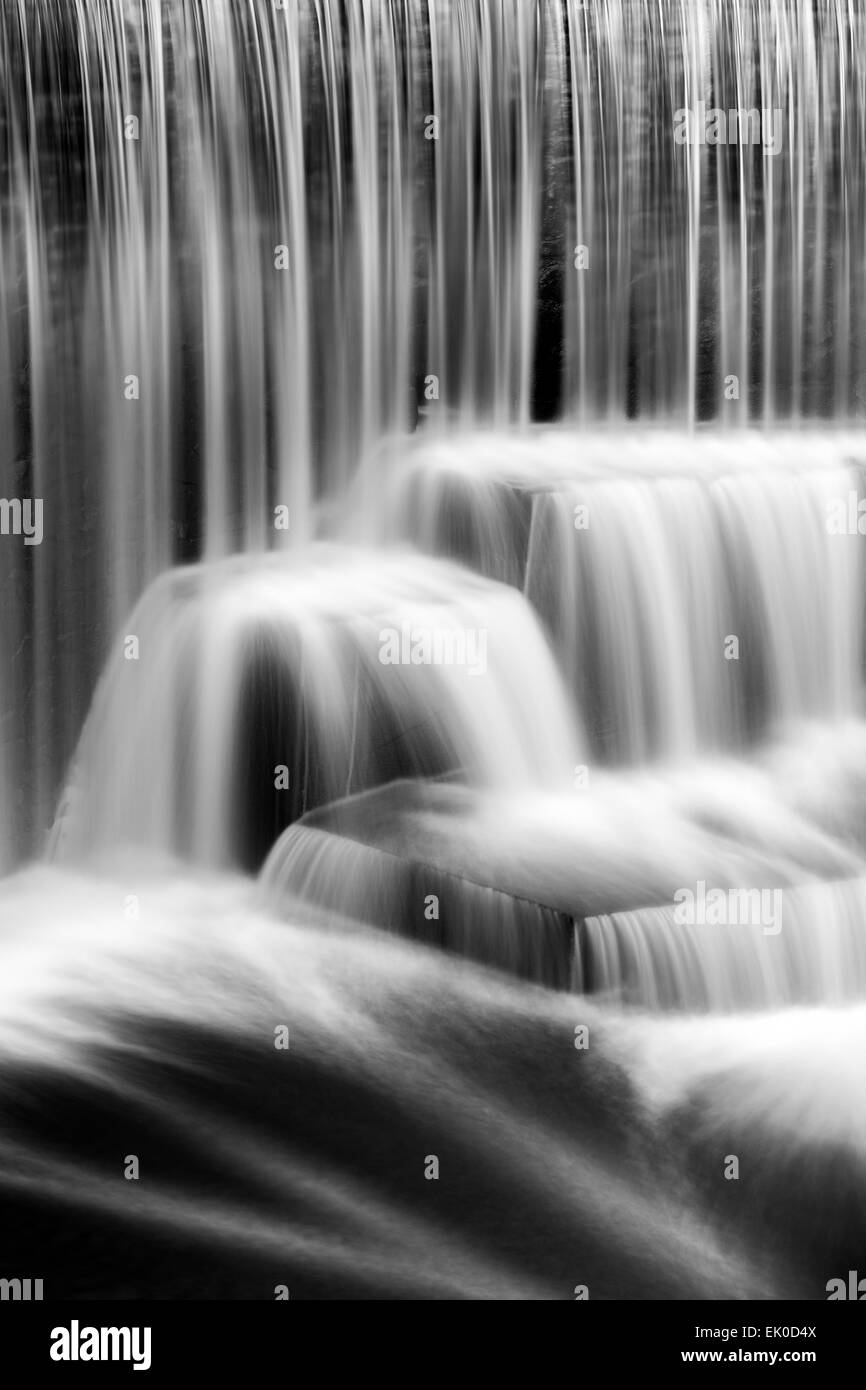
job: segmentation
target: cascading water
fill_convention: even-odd
[[[268,1297],[288,1280],[294,1297],[571,1298],[576,1283],[602,1298],[823,1298],[827,1278],[856,1264],[863,1237],[864,1079],[850,1064],[866,1033],[866,725],[863,721],[862,386],[866,347],[866,15],[832,0],[297,0],[0,0],[0,797],[0,907],[0,1052],[5,1060],[0,1202],[13,1265],[36,1241],[59,1296]],[[740,1148],[761,1160],[736,1214],[717,1194],[717,1153]],[[446,1150],[463,1177],[434,1207],[418,1201],[419,1156]],[[118,1153],[141,1150],[152,1181],[117,1192]],[[84,1269],[69,1254],[97,1225],[99,1255]],[[281,1026],[292,1032],[290,1073],[273,1043]],[[800,1041],[807,1028],[822,1038],[804,1069]]]
[[[583,745],[557,677],[552,655],[530,611],[512,590],[470,576],[448,564],[410,555],[386,558],[325,547],[307,549],[300,560],[236,560],[172,572],[150,590],[128,623],[139,654],[135,661],[119,650],[95,699],[57,833],[57,848],[67,858],[131,847],[177,852],[217,866],[259,860],[285,824],[308,809],[403,775],[438,776],[458,773],[474,783],[503,790],[564,786]],[[430,664],[398,664],[384,659],[417,642],[431,635]]]
[[[7,589],[19,597],[7,621],[11,780],[27,786],[26,807],[14,809],[23,848],[38,848],[110,639],[148,583],[173,561],[305,542],[313,525],[312,499],[341,496],[360,456],[394,431],[483,420],[511,428],[533,418],[715,420],[721,425],[807,417],[860,418],[865,296],[857,229],[864,219],[864,16],[826,0],[802,10],[777,0],[682,3],[441,0],[302,0],[296,3],[102,0],[86,5],[4,1],[0,54],[0,465],[6,493],[45,498],[46,545],[4,557]],[[780,112],[781,146],[676,144],[675,114],[703,107]]]
[[[411,540],[426,551],[451,555],[487,575],[521,587],[543,619],[599,756],[616,761],[693,755],[708,747],[730,748],[808,717],[844,718],[859,711],[863,668],[862,567],[858,533],[848,533],[850,501],[862,477],[862,443],[854,436],[750,435],[736,451],[725,436],[570,434],[548,431],[528,434],[506,450],[496,434],[419,444],[408,458],[383,451],[390,470],[389,496],[369,524],[384,539]],[[730,638],[738,639],[738,659],[722,661]]]

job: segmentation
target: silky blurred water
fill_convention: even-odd
[[[595,1005],[508,980],[297,904],[280,923],[255,906],[247,880],[191,875],[186,868],[140,863],[99,879],[41,868],[7,880],[0,889],[4,1125],[0,1182],[6,1263],[43,1273],[47,1296],[272,1298],[279,1283],[295,1297],[570,1299],[579,1283],[595,1298],[820,1298],[833,1271],[854,1267],[862,1238],[863,1076],[864,1008],[816,1009],[754,1019],[609,1018]],[[722,1176],[722,1156],[733,1151],[748,1165],[748,1200],[734,1199]],[[124,1182],[123,1165],[131,1152],[141,1157],[140,1181]],[[439,1183],[424,1182],[424,1161],[433,1152],[441,1159]],[[575,1024],[589,1025],[589,1051],[574,1049]],[[289,1050],[274,1050],[274,1029],[289,1027]],[[140,900],[140,919],[126,915],[132,890]]]
[[[814,1299],[861,1257],[863,1239],[866,740],[859,510],[866,261],[866,47],[863,14],[828,0],[659,0],[304,0],[280,8],[266,0],[0,0],[0,849],[0,1193],[3,1269],[44,1278],[47,1297],[270,1297],[531,1298]],[[780,896],[773,921],[681,923],[674,905],[697,887]],[[773,141],[707,142],[706,109],[764,116]],[[45,504],[42,543],[29,547],[8,523],[25,497]],[[675,139],[685,109],[704,139]]]
[[[388,0],[257,2],[3,0],[0,28],[0,471],[4,497],[43,497],[47,538],[39,548],[2,545],[4,682],[0,694],[6,784],[23,787],[23,803],[5,794],[4,818],[13,853],[40,847],[102,664],[141,591],[172,562],[303,544],[316,527],[316,498],[340,501],[361,457],[406,430],[633,419],[733,425],[862,420],[864,268],[858,252],[866,186],[862,14],[826,0],[804,7],[777,0],[644,3],[640,0]],[[757,145],[677,144],[677,111],[778,110],[779,152]]]

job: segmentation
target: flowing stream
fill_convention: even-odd
[[[79,0],[0,0],[0,1229],[0,1273],[45,1278],[46,1297],[327,1298],[664,1299],[824,1298],[827,1281],[857,1267],[866,1233],[866,723],[863,716],[866,296],[866,11],[823,0]]]

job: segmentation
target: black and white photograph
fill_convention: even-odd
[[[811,1304],[866,1301],[866,6],[862,0],[0,0],[0,1330],[37,1303],[69,1305],[32,1347],[32,1367],[114,1360],[165,1373],[151,1306],[207,1303],[216,1328],[258,1301],[284,1330],[306,1301],[566,1301],[577,1340],[610,1303],[688,1305],[656,1370],[699,1361],[822,1362]]]

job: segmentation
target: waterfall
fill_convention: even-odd
[[[17,1259],[35,1230],[55,1285],[69,1296],[269,1298],[288,1278],[297,1297],[561,1298],[588,1283],[594,1298],[823,1298],[827,1279],[862,1259],[866,1090],[854,1065],[866,1031],[866,720],[864,716],[866,257],[866,9],[823,0],[0,0],[0,1051],[0,1216]],[[719,1192],[718,1154],[737,1149],[759,1160],[735,1215]],[[139,1148],[150,1182],[116,1185],[116,1154]],[[72,1268],[77,1240],[104,1253],[105,1268]],[[461,1182],[425,1183],[425,1153]],[[140,1262],[119,1275],[131,1230],[141,1239]]]
[[[115,853],[133,847],[185,854],[200,863],[257,865],[282,828],[306,810],[400,776],[459,776],[502,792],[539,785],[566,786],[583,744],[545,639],[527,604],[512,589],[469,576],[444,562],[323,547],[305,551],[301,559],[240,559],[174,571],[150,589],[133,615],[93,705],[55,836],[55,852],[63,858]]]
[[[727,435],[610,432],[597,435],[545,430],[516,441],[491,433],[417,444],[409,458],[385,448],[374,467],[388,476],[387,500],[367,519],[372,534],[448,556],[522,589],[542,617],[598,756],[615,762],[689,756],[709,747],[731,748],[808,718],[842,719],[859,712],[863,670],[862,565],[856,519],[851,532],[848,515],[862,481],[863,449],[855,435],[748,435],[735,447]]]
[[[786,759],[777,753],[757,770],[731,762],[688,763],[680,772],[601,773],[592,787],[570,793],[477,792],[456,784],[397,783],[312,811],[283,833],[261,871],[262,902],[293,911],[296,896],[346,918],[352,916],[554,988],[603,995],[608,1005],[718,1012],[866,998],[866,954],[860,925],[866,891],[862,847],[831,834],[784,774]],[[848,814],[847,800],[837,791],[837,812],[823,811],[830,822]],[[866,768],[861,752],[858,769],[860,788],[866,788]],[[678,901],[698,910],[679,912]],[[800,739],[790,751],[803,754]]]
[[[315,499],[341,497],[359,459],[383,438],[417,427],[637,418],[730,423],[862,416],[864,270],[854,250],[864,212],[863,15],[825,0],[803,9],[774,0],[647,5],[629,0],[358,0],[300,0],[296,3],[102,0],[97,5],[5,2],[0,30],[0,470],[6,495],[45,498],[46,544],[34,554],[6,556],[8,584],[21,597],[7,639],[13,780],[27,786],[26,809],[14,808],[21,849],[39,846],[111,639],[147,585],[173,562],[303,544],[315,528]],[[706,143],[712,111],[742,110],[774,115],[781,145]],[[678,111],[694,111],[696,144],[675,143]]]

